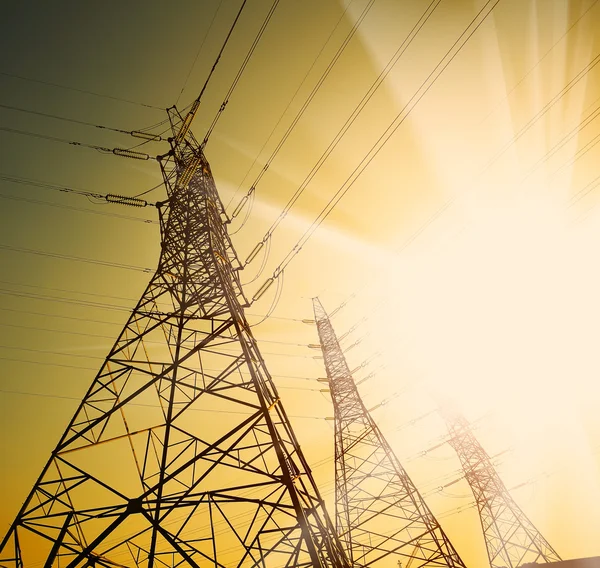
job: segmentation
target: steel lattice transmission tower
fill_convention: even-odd
[[[182,118],[174,108],[168,110],[173,132],[170,153],[159,157],[169,198],[159,206],[162,246],[158,267],[0,546],[0,566],[14,568],[32,566],[71,568],[87,566],[176,567],[348,567],[348,563],[243,311],[244,299],[236,267],[240,265],[226,230],[225,213],[202,149],[188,129],[193,117]]]
[[[561,561],[560,557],[527,517],[513,499],[500,478],[490,458],[475,437],[467,420],[459,413],[446,403],[441,409],[447,424],[450,435],[449,443],[455,449],[461,462],[465,477],[471,487],[479,513],[491,568],[517,568],[525,563],[539,563]]]
[[[330,321],[319,300],[312,300],[334,410],[335,436],[335,475],[336,529],[353,565],[359,567],[371,566],[390,556],[378,565],[395,566],[398,560],[405,567],[440,566],[464,568],[464,564],[377,426],[362,401]]]

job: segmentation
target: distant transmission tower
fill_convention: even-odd
[[[370,567],[390,555],[388,566],[397,565],[406,568],[429,566],[465,567],[462,561],[375,423],[362,401],[329,319],[319,300],[315,298],[313,302],[316,321],[334,408],[335,430],[335,463],[336,529],[354,567]]]
[[[490,458],[475,437],[466,418],[444,404],[442,411],[447,423],[450,435],[450,445],[455,449],[461,462],[465,477],[471,487],[479,512],[489,560],[491,568],[517,568],[526,563],[539,563],[561,561],[560,557],[548,542],[539,532],[515,502],[501,480]]]
[[[159,266],[0,545],[0,566],[5,567],[180,567],[348,567],[348,563],[245,316],[236,255],[226,230],[224,210],[202,149],[189,130],[192,117],[182,118],[174,107],[168,111],[172,129],[171,152],[159,158],[169,198],[159,206],[162,244]]]

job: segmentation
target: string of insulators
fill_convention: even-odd
[[[340,336],[339,341],[341,341],[344,339],[354,331],[363,323],[367,321],[367,317],[364,317],[355,324],[349,328],[347,332]],[[332,317],[331,314],[330,317]]]
[[[134,207],[145,207],[149,205],[147,201],[139,198],[119,195],[113,194],[108,194],[104,197],[107,202],[112,203],[126,205]]]
[[[308,347],[311,349],[321,349],[321,345],[319,344],[308,344]]]
[[[464,479],[464,476],[462,476],[458,478],[449,482],[442,486],[440,487],[444,488],[447,488],[459,482],[463,479]]]
[[[358,340],[345,349],[344,348],[344,353],[345,353],[354,347],[360,344],[362,340],[363,339],[360,339]]]
[[[374,377],[375,373],[373,372],[370,373],[362,379],[356,383],[357,386],[363,383],[369,379],[373,377]]]
[[[246,259],[244,263],[244,266],[248,265],[259,253],[265,245],[267,241],[263,240],[258,243],[250,253]],[[235,211],[233,217],[231,218],[235,217]]]
[[[82,125],[93,127],[100,129],[124,134],[149,141],[161,141],[164,139],[159,135],[137,130],[130,130],[132,131],[97,124],[86,121],[71,118],[33,110],[4,104],[0,104],[0,108],[36,115]]]
[[[350,300],[356,296],[356,294],[352,293],[349,297],[330,313],[329,315],[330,319],[332,317],[339,311],[344,307],[345,307]]]
[[[317,323],[316,322],[314,319],[301,319],[302,323],[309,325],[313,325]]]
[[[137,152],[132,150],[119,148],[115,148],[110,150],[113,154],[122,157],[134,159],[141,160],[145,161],[151,159],[150,155],[141,152]]]
[[[427,455],[428,453],[437,449],[443,446],[447,443],[448,443],[448,440],[444,440],[444,441],[427,449],[422,451],[420,455],[423,456]]]
[[[251,187],[248,191],[246,195],[242,198],[234,210],[231,216],[232,220],[236,218],[240,213],[241,212],[251,196],[255,189],[255,187]],[[251,262],[249,261],[247,260],[247,262]]]
[[[252,302],[254,302],[264,295],[274,282],[276,280],[273,278],[269,278],[263,283],[261,287],[257,290],[252,299]]]
[[[157,134],[153,134],[141,131],[134,130],[129,132],[131,136],[149,141],[155,141],[159,142],[163,140],[162,136]]]

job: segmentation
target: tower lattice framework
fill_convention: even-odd
[[[392,450],[362,401],[330,321],[319,300],[312,301],[334,410],[335,438],[335,474],[336,530],[354,567],[381,565],[411,567],[438,566],[464,568],[464,564],[441,527]]]
[[[237,271],[239,263],[226,229],[226,215],[202,149],[189,130],[192,114],[183,119],[174,108],[168,110],[173,132],[170,152],[159,158],[169,198],[159,205],[162,242],[158,267],[0,545],[0,566],[8,568],[101,566],[106,567],[297,567],[341,568],[349,565],[244,314],[244,299]]]
[[[517,568],[526,563],[539,563],[561,561],[560,556],[540,533],[513,499],[498,474],[489,456],[475,437],[467,420],[457,411],[446,404],[442,409],[450,435],[449,443],[456,451],[460,460],[465,477],[471,487],[479,513],[489,561],[492,568]]]

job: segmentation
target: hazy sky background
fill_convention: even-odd
[[[429,392],[449,393],[461,406],[504,479],[519,504],[563,558],[599,555],[600,491],[599,284],[597,254],[600,232],[598,153],[600,102],[600,8],[595,0],[502,0],[418,104],[286,271],[282,297],[272,318],[254,329],[297,434],[331,507],[333,435],[331,402],[316,379],[325,375],[317,351],[307,346],[318,342],[316,328],[300,320],[312,317],[311,297],[318,295],[329,312],[357,292],[332,321],[339,335],[367,317],[344,342],[351,368],[377,355],[355,375],[358,379],[375,372],[360,388],[368,408],[386,402],[372,413],[468,565],[487,563],[474,500],[464,479],[441,491],[437,488],[459,477],[459,462],[448,444],[421,457],[420,452],[440,444],[446,432]],[[135,195],[162,181],[157,163],[129,160],[60,142],[0,131],[0,253],[3,266],[0,285],[0,533],[8,528],[140,293],[158,259],[159,239],[156,210],[92,203],[82,196],[6,181],[7,176],[104,193]],[[192,2],[3,2],[0,26],[0,104],[127,130],[143,128],[164,120],[166,106],[186,107],[198,94],[240,4],[236,0]],[[229,212],[246,192],[364,8],[366,0],[282,0],[205,149]],[[425,10],[428,1],[377,0],[257,188],[252,214],[233,240],[242,259],[254,248]],[[251,296],[407,104],[486,2],[443,0],[273,236],[265,273],[246,287]],[[272,3],[250,0],[202,102],[193,131],[202,138]],[[140,142],[125,135],[0,107],[0,127],[107,147],[130,147]],[[274,289],[248,310],[252,323],[269,310]],[[138,149],[153,156],[167,150],[165,143],[147,143]],[[259,268],[261,256],[244,271],[243,282],[252,281]],[[146,195],[149,202],[165,198],[161,187]],[[25,250],[77,257],[75,261]]]

